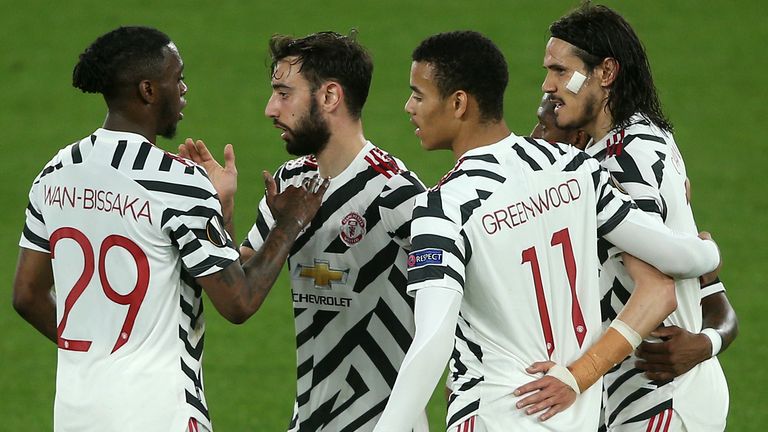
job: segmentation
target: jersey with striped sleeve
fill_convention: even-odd
[[[411,342],[414,330],[412,298],[406,294],[406,262],[414,197],[425,190],[417,175],[405,170],[404,164],[368,142],[344,171],[332,179],[319,211],[308,227],[299,236],[288,257],[295,321],[297,356],[297,396],[295,410],[290,429],[304,432],[325,431],[331,432],[372,430],[388,399],[400,365]],[[300,186],[304,180],[319,174],[315,157],[309,156],[287,162],[277,170],[275,175],[279,192],[289,185]],[[274,221],[263,199],[256,222],[243,245],[257,249],[262,244]]]
[[[673,231],[695,235],[698,231],[685,192],[686,171],[684,162],[672,135],[660,129],[637,114],[626,129],[614,130],[587,148],[586,152],[598,159],[634,200],[642,210],[660,219]],[[724,375],[717,359],[713,358],[702,363],[673,381],[650,381],[634,365],[636,358],[632,355],[605,375],[606,424],[615,430],[622,424],[646,421],[671,407],[679,413],[688,430],[724,430],[728,407],[728,390]],[[618,315],[634,289],[634,283],[624,268],[619,250],[607,241],[601,241],[598,246],[601,264],[600,282],[602,299],[602,313],[605,327]],[[695,333],[701,331],[702,321],[701,303],[702,293],[698,278],[675,281],[677,302],[677,308],[663,323],[667,325],[674,325]]]
[[[59,151],[32,183],[20,247],[51,254],[56,296],[58,332],[58,356],[54,422],[55,431],[123,431],[127,425],[142,431],[182,431],[192,417],[210,430],[210,420],[203,391],[202,360],[205,329],[200,287],[193,278],[211,275],[236,261],[239,255],[223,227],[219,200],[203,168],[159,149],[137,134],[98,129],[91,135]]]
[[[547,359],[566,365],[578,358],[601,335],[596,248],[597,238],[611,231],[623,221],[634,205],[611,186],[609,174],[584,153],[571,147],[550,144],[545,141],[511,135],[500,142],[468,151],[438,185],[417,199],[412,226],[413,249],[409,256],[409,293],[429,286],[459,291],[462,297],[453,353],[449,362],[451,394],[447,417],[448,430],[453,430],[475,415],[480,430],[496,431],[519,430],[563,430],[584,431],[597,429],[601,390],[599,383],[583,393],[572,407],[544,423],[515,408],[512,390],[534,379],[524,371],[532,362]]]

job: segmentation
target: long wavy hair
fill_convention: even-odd
[[[608,95],[607,106],[612,116],[614,127],[623,128],[629,125],[632,116],[637,113],[665,131],[672,132],[673,126],[663,112],[652,77],[650,65],[643,45],[629,23],[620,15],[606,6],[593,4],[587,0],[573,11],[551,24],[549,29],[552,37],[565,41],[576,47],[575,53],[591,71],[606,58],[613,58],[619,63],[619,71]]]

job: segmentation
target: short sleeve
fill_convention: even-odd
[[[411,221],[416,197],[425,191],[424,185],[415,174],[409,171],[404,171],[390,179],[383,189],[378,200],[382,224],[393,239],[403,248],[410,250]]]
[[[419,289],[430,286],[436,286],[451,289],[463,294],[467,259],[464,238],[462,231],[460,203],[441,189],[435,189],[422,194],[417,197],[413,213],[412,229],[412,249],[408,258],[408,292],[412,294]]]
[[[173,244],[178,247],[182,264],[193,277],[201,277],[216,273],[239,259],[239,254],[224,226],[220,204],[214,188],[206,178],[199,185],[187,187],[196,189],[195,196],[178,196],[173,199],[168,200],[166,208],[163,213],[162,228]]]
[[[39,188],[41,184],[38,177],[31,187],[29,194],[29,201],[25,213],[25,223],[19,245],[24,248],[46,253],[50,253],[49,233],[46,227],[39,200]]]

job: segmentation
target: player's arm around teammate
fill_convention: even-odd
[[[591,386],[614,364],[624,359],[640,342],[642,337],[647,335],[677,307],[674,280],[647,263],[624,252],[623,257],[624,264],[636,285],[633,293],[625,306],[613,322],[620,322],[619,327],[613,325],[604,334],[583,356],[568,367],[571,375],[561,367],[550,361],[533,363],[526,371],[531,374],[548,373],[548,375],[518,388],[513,393],[517,396],[523,396],[531,392],[536,392],[519,400],[515,405],[530,415],[544,411],[539,417],[543,421],[568,408],[575,400],[578,394]],[[562,386],[561,379],[570,382],[572,388]]]

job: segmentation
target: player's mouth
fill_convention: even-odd
[[[564,105],[565,107],[565,103],[560,99],[552,97],[550,99],[554,106],[554,112],[557,113]]]
[[[276,120],[273,121],[273,126],[283,131],[280,135],[281,139],[286,140],[289,133],[291,132],[289,127],[286,125]]]
[[[412,117],[408,120],[416,127],[414,131],[414,134],[419,137],[421,137],[420,133],[421,131],[419,125],[415,122],[413,118]]]
[[[187,103],[186,99],[182,98],[180,100],[181,102],[179,110],[179,118],[180,120],[183,119],[184,115],[182,111],[186,107]]]

